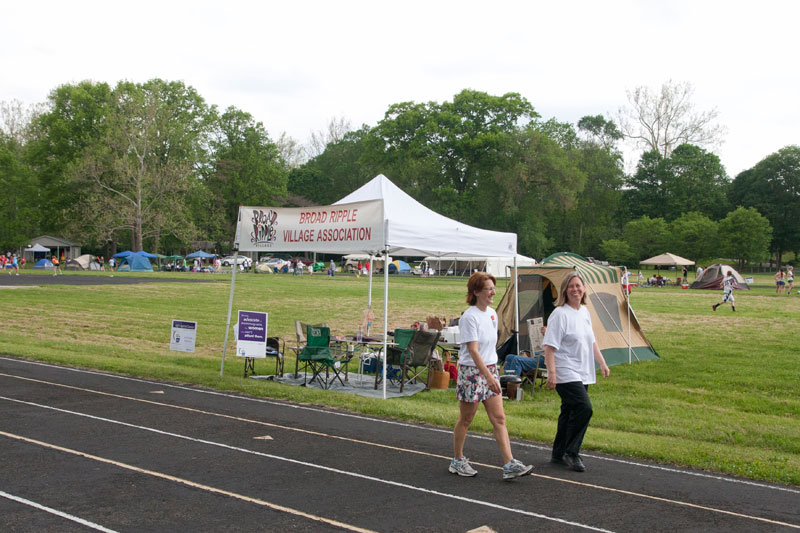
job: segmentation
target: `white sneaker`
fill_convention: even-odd
[[[533,470],[533,465],[525,465],[516,459],[512,459],[508,464],[504,465],[503,470],[503,479],[508,480],[527,475]]]
[[[454,474],[458,474],[459,476],[470,477],[477,475],[477,471],[469,465],[469,461],[465,456],[457,460],[453,459],[449,467],[449,472]]]

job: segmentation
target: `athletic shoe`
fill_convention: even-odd
[[[577,472],[585,472],[585,467],[579,455],[575,454],[566,454],[564,457],[565,461],[571,469]]]
[[[454,474],[458,474],[459,476],[470,477],[476,476],[478,472],[469,464],[469,460],[465,457],[463,457],[457,460],[453,459],[449,467],[449,472]]]
[[[562,456],[555,456],[551,457],[550,461],[551,463],[566,466],[567,464],[565,460],[564,459],[564,455],[560,455]]]
[[[712,310],[715,311],[716,311],[717,307],[717,304],[713,304],[715,305],[712,305]]]
[[[504,465],[503,470],[503,480],[509,480],[529,474],[533,469],[533,465],[525,465],[516,459],[512,459],[508,464]]]

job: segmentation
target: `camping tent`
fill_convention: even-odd
[[[562,282],[571,271],[578,270],[587,285],[586,299],[596,340],[608,366],[636,360],[658,359],[657,355],[642,331],[635,316],[631,311],[629,322],[627,304],[620,280],[620,268],[608,267],[590,263],[580,256],[572,253],[558,253],[547,257],[540,266],[519,268],[516,282],[511,282],[506,293],[497,308],[500,323],[498,339],[506,339],[514,328],[519,331],[519,346],[525,350],[529,345],[526,322],[530,318],[543,317],[545,323],[553,310]],[[514,289],[519,288],[519,326],[515,328]]]
[[[240,207],[233,248],[245,252],[282,251],[311,251],[327,253],[360,253],[402,256],[469,256],[516,257],[517,234],[498,232],[477,228],[455,221],[426,208],[382,175],[378,175],[357,190],[330,206],[298,208]],[[384,336],[388,329],[388,268],[384,272]],[[234,282],[232,277],[231,300]],[[226,327],[226,344],[229,329]]]
[[[65,268],[69,270],[80,270],[84,271],[88,270],[97,271],[101,270],[100,266],[95,257],[89,254],[84,254],[74,259],[68,261]]]
[[[133,253],[120,259],[119,265],[116,270],[119,272],[124,272],[128,271],[133,272],[153,272],[153,269],[149,259],[137,254]]]
[[[722,290],[722,279],[729,273],[733,274],[735,280],[734,285],[734,289],[740,289],[749,290],[749,286],[741,275],[731,266],[717,263],[709,266],[705,269],[699,279],[695,280],[695,282],[691,284],[690,288],[695,289],[707,289]]]
[[[54,267],[53,263],[48,259],[44,258],[37,261],[33,267],[35,269],[53,269]]]
[[[687,266],[694,265],[695,262],[670,253],[665,253],[660,255],[649,258],[640,262],[641,265],[664,266]]]
[[[187,259],[192,259],[196,258],[207,259],[213,258],[216,256],[200,250],[187,255],[186,256]]]
[[[402,260],[393,260],[389,265],[389,274],[397,274],[410,273],[411,269],[408,263]]]
[[[423,259],[433,268],[438,272],[444,271],[447,272],[451,271],[455,274],[465,274],[469,275],[476,269],[480,271],[484,271],[493,275],[497,278],[511,276],[510,270],[514,265],[514,257],[449,257],[445,258],[433,257],[427,257]],[[517,253],[516,260],[517,267],[536,265],[536,260],[531,258]]]
[[[120,259],[121,258],[127,257],[133,254],[133,252],[129,250],[121,252],[120,252],[113,255],[112,257]]]

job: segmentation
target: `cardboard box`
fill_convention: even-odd
[[[530,343],[530,350],[532,355],[544,351],[543,344],[543,335],[540,330],[543,326],[543,318],[539,317],[527,320]],[[521,349],[525,349],[525,347],[521,347]]]

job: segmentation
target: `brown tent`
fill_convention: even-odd
[[[692,289],[704,289],[721,290],[723,278],[730,272],[735,278],[734,289],[738,289],[749,290],[749,287],[741,275],[731,266],[723,264],[712,264],[704,270],[702,274],[690,287]]]
[[[529,318],[543,317],[545,324],[553,309],[562,281],[571,271],[578,270],[587,285],[587,304],[598,345],[608,365],[659,358],[645,336],[632,309],[629,323],[627,304],[621,283],[619,267],[608,267],[590,263],[577,254],[561,252],[546,258],[540,266],[519,268],[516,282],[519,286],[519,325],[514,328],[514,298],[515,282],[513,277],[504,296],[497,309],[500,322],[498,338],[505,341],[514,329],[519,332],[519,345],[525,351],[530,345],[525,324]]]

